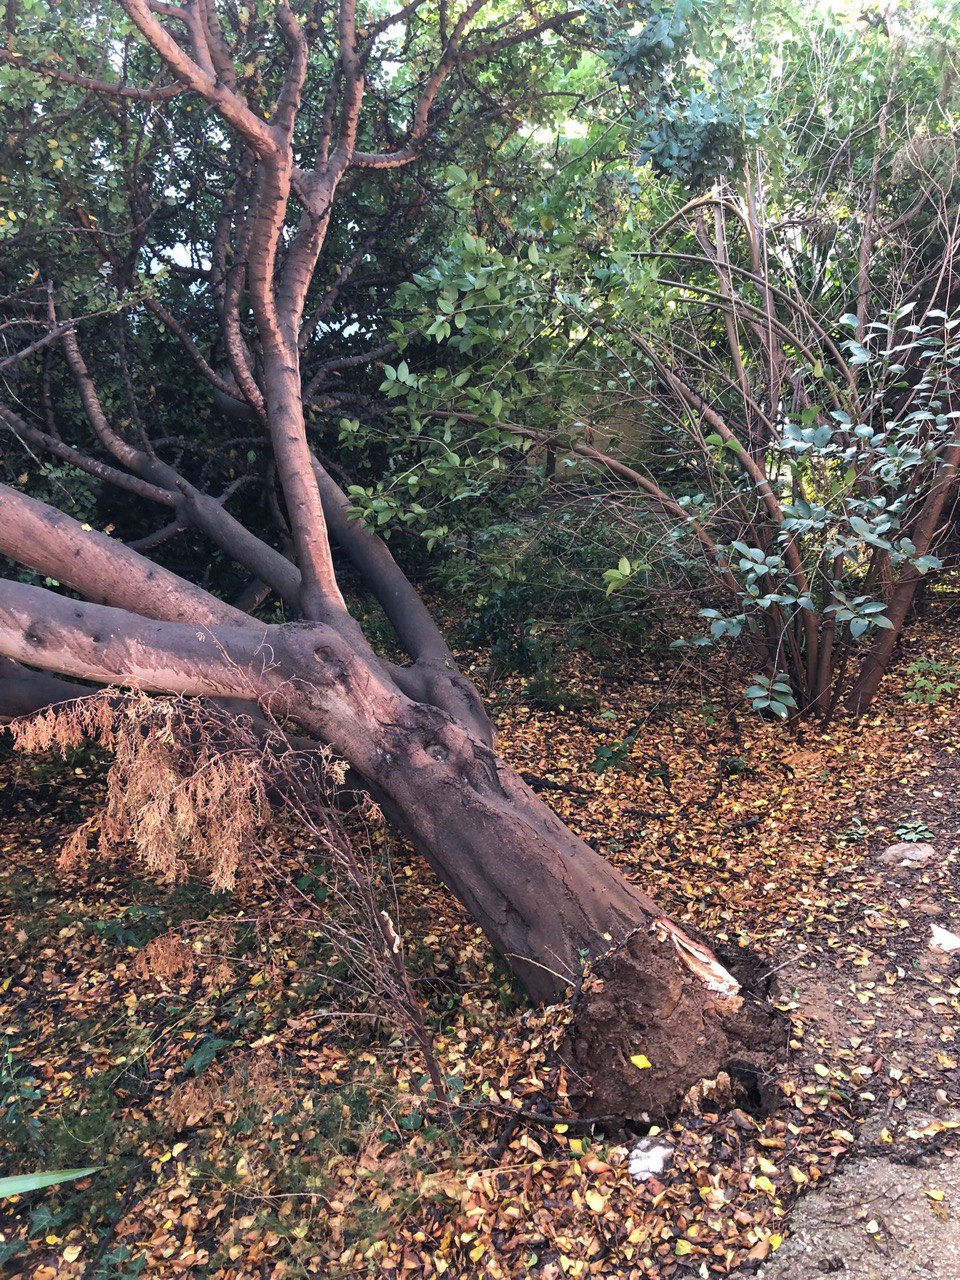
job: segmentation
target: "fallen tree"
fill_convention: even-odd
[[[654,902],[569,830],[495,752],[493,731],[477,692],[459,670],[442,634],[384,543],[351,516],[347,498],[311,448],[303,406],[302,345],[316,318],[304,316],[339,190],[362,173],[397,170],[418,160],[430,136],[442,85],[477,60],[565,28],[573,13],[563,10],[536,21],[523,8],[507,27],[478,27],[485,0],[477,0],[439,22],[435,58],[420,80],[403,138],[381,152],[360,149],[366,64],[376,41],[398,21],[414,22],[420,5],[359,25],[354,0],[341,0],[322,33],[335,44],[334,67],[319,125],[307,146],[298,130],[311,55],[306,27],[285,4],[274,10],[284,56],[271,111],[257,111],[241,85],[229,37],[211,0],[176,6],[121,0],[122,9],[160,65],[149,87],[83,77],[85,89],[113,100],[194,95],[229,133],[236,172],[210,254],[225,370],[217,371],[182,324],[154,299],[146,303],[221,397],[241,402],[270,447],[274,499],[289,538],[289,558],[227,510],[237,485],[215,496],[179,462],[167,460],[133,407],[130,429],[121,428],[105,406],[71,320],[51,307],[52,340],[62,351],[92,438],[88,448],[66,443],[51,423],[40,426],[5,407],[1,425],[30,452],[45,452],[162,511],[167,524],[133,548],[10,486],[0,486],[0,553],[78,596],[7,578],[0,588],[0,714],[17,715],[78,694],[77,680],[250,705],[331,749],[349,765],[476,920],[535,1001],[557,1001],[591,960],[626,990],[630,1019],[617,1029],[623,1063],[640,1033],[652,1061],[666,1063],[660,1090],[649,1086],[630,1106],[669,1109],[695,1081],[722,1068],[755,1022],[738,983],[706,946],[660,914]],[[144,553],[186,528],[194,531],[282,600],[297,622],[268,625],[148,558]],[[378,655],[345,605],[331,543],[335,541],[387,616],[411,661],[400,665]]]

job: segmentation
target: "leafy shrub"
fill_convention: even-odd
[[[899,841],[910,843],[918,843],[927,841],[933,838],[935,833],[929,828],[923,820],[908,820],[897,827],[895,833]]]
[[[598,745],[595,750],[594,758],[590,765],[592,772],[601,775],[609,769],[623,769],[627,766],[632,749],[639,735],[640,730],[638,726],[632,726],[621,740],[613,743]]]
[[[937,659],[923,658],[910,663],[905,670],[907,684],[903,694],[904,700],[910,703],[932,706],[944,699],[952,698],[960,689],[960,668]]]
[[[441,570],[443,585],[471,602],[473,610],[463,630],[467,644],[491,647],[495,671],[517,671],[542,677],[532,696],[549,693],[546,679],[560,651],[582,649],[600,656],[638,649],[652,642],[658,617],[645,572],[634,572],[613,596],[607,591],[609,566],[631,558],[639,563],[635,544],[649,538],[643,523],[618,526],[605,517],[600,500],[579,498],[562,507],[553,505],[514,523],[498,523],[477,531]]]

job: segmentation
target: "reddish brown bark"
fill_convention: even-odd
[[[246,623],[246,616],[195,585],[150,562],[113,539],[83,526],[71,517],[5,485],[0,485],[0,551],[14,560],[81,593],[88,600],[130,610],[133,614],[213,626]]]
[[[880,633],[868,652],[848,701],[850,711],[857,716],[866,711],[874,699],[890,663],[907,617],[924,576],[916,567],[909,565],[902,572],[891,592],[885,612],[891,626]],[[930,550],[951,494],[955,491],[960,463],[960,445],[954,445],[945,452],[936,477],[927,495],[912,534],[917,556],[927,555]]]
[[[0,658],[0,723],[34,715],[51,707],[86,696],[91,692],[89,687],[63,680],[46,672],[33,670],[9,658]]]
[[[409,700],[387,677],[372,669],[334,629],[323,624],[274,626],[258,624],[212,628],[133,617],[128,611],[67,600],[39,588],[8,582],[0,586],[0,654],[66,676],[157,691],[256,701],[277,718],[290,719],[348,760],[480,925],[535,999],[557,999],[585,962],[634,931],[650,930],[662,917],[653,902],[571,832],[505,763],[442,710]],[[651,939],[669,950],[678,931],[662,924],[666,942]]]

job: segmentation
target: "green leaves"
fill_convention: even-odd
[[[630,754],[640,732],[639,726],[632,726],[620,741],[609,744],[605,743],[598,745],[595,749],[594,758],[589,767],[596,775],[601,775],[609,769],[624,769],[629,761]]]
[[[935,706],[939,701],[951,699],[960,692],[960,666],[935,658],[920,658],[910,663],[905,670],[906,686],[903,694],[904,700],[910,703]]]
[[[735,438],[725,438],[717,433],[711,433],[705,437],[704,443],[718,451],[726,449],[735,454],[744,452],[742,444]]]
[[[760,712],[767,711],[781,719],[787,719],[791,711],[796,711],[797,705],[788,676],[781,671],[771,676],[761,674],[753,676],[752,683],[745,689],[744,696],[751,704],[754,710]]]
[[[199,1046],[184,1064],[184,1070],[198,1076],[208,1068],[223,1049],[230,1047],[231,1042],[216,1036],[210,1035],[204,1038]]]
[[[606,570],[602,575],[606,588],[605,594],[609,596],[626,585],[637,575],[650,570],[650,565],[639,561],[633,562],[626,556],[621,556],[616,568]]]
[[[87,1177],[100,1171],[105,1166],[95,1166],[86,1168],[22,1175],[0,1178],[0,1198],[18,1196],[36,1190]]]
[[[892,629],[893,625],[885,613],[885,604],[881,601],[876,601],[865,595],[848,596],[837,587],[833,591],[834,600],[823,610],[827,614],[833,614],[838,623],[847,623],[852,638],[858,639],[872,629]]]

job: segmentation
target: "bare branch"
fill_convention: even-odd
[[[43,337],[0,361],[0,372],[21,362],[41,350],[58,341],[69,330],[75,327],[77,321],[71,320],[52,329]]]
[[[194,362],[211,384],[225,395],[234,396],[237,390],[216,373],[203,356],[195,342],[185,328],[154,298],[146,295],[143,300],[145,306],[181,343]]]
[[[142,474],[146,455],[139,449],[132,445],[116,432],[108,421],[80,350],[74,329],[68,326],[62,337],[63,348],[77,384],[83,406],[88,419],[96,434],[106,449],[125,466],[135,473]]]
[[[0,405],[0,423],[26,447],[30,445],[42,449],[63,461],[107,483],[143,498],[167,506],[174,506],[177,500],[173,494],[136,476],[120,471],[85,454],[43,431],[29,424],[5,406]]]
[[[472,0],[454,27],[438,64],[427,80],[415,109],[405,145],[394,152],[381,154],[352,152],[351,163],[359,167],[377,169],[399,167],[416,159],[427,136],[429,113],[443,82],[457,62],[460,51],[460,42],[472,19],[487,4],[489,0]]]
[[[220,82],[209,72],[195,62],[153,15],[146,0],[120,0],[122,7],[149,43],[184,85],[195,91],[215,108],[225,121],[235,128],[261,158],[277,157],[277,141],[269,125],[251,111],[239,96],[226,84]]]
[[[151,620],[121,609],[75,601],[38,587],[0,579],[0,654],[15,661],[43,667],[47,671],[93,681],[160,692],[252,699],[259,693],[256,676],[262,676],[269,663],[262,645],[268,629],[243,615],[244,628],[227,628],[219,634],[209,632],[204,625]],[[226,656],[228,646],[234,657],[232,662]]]
[[[68,586],[91,601],[127,609],[143,616],[210,626],[246,624],[246,616],[200,588],[136,554],[121,543],[84,525],[62,512],[5,485],[0,485],[0,552],[19,563]]]

